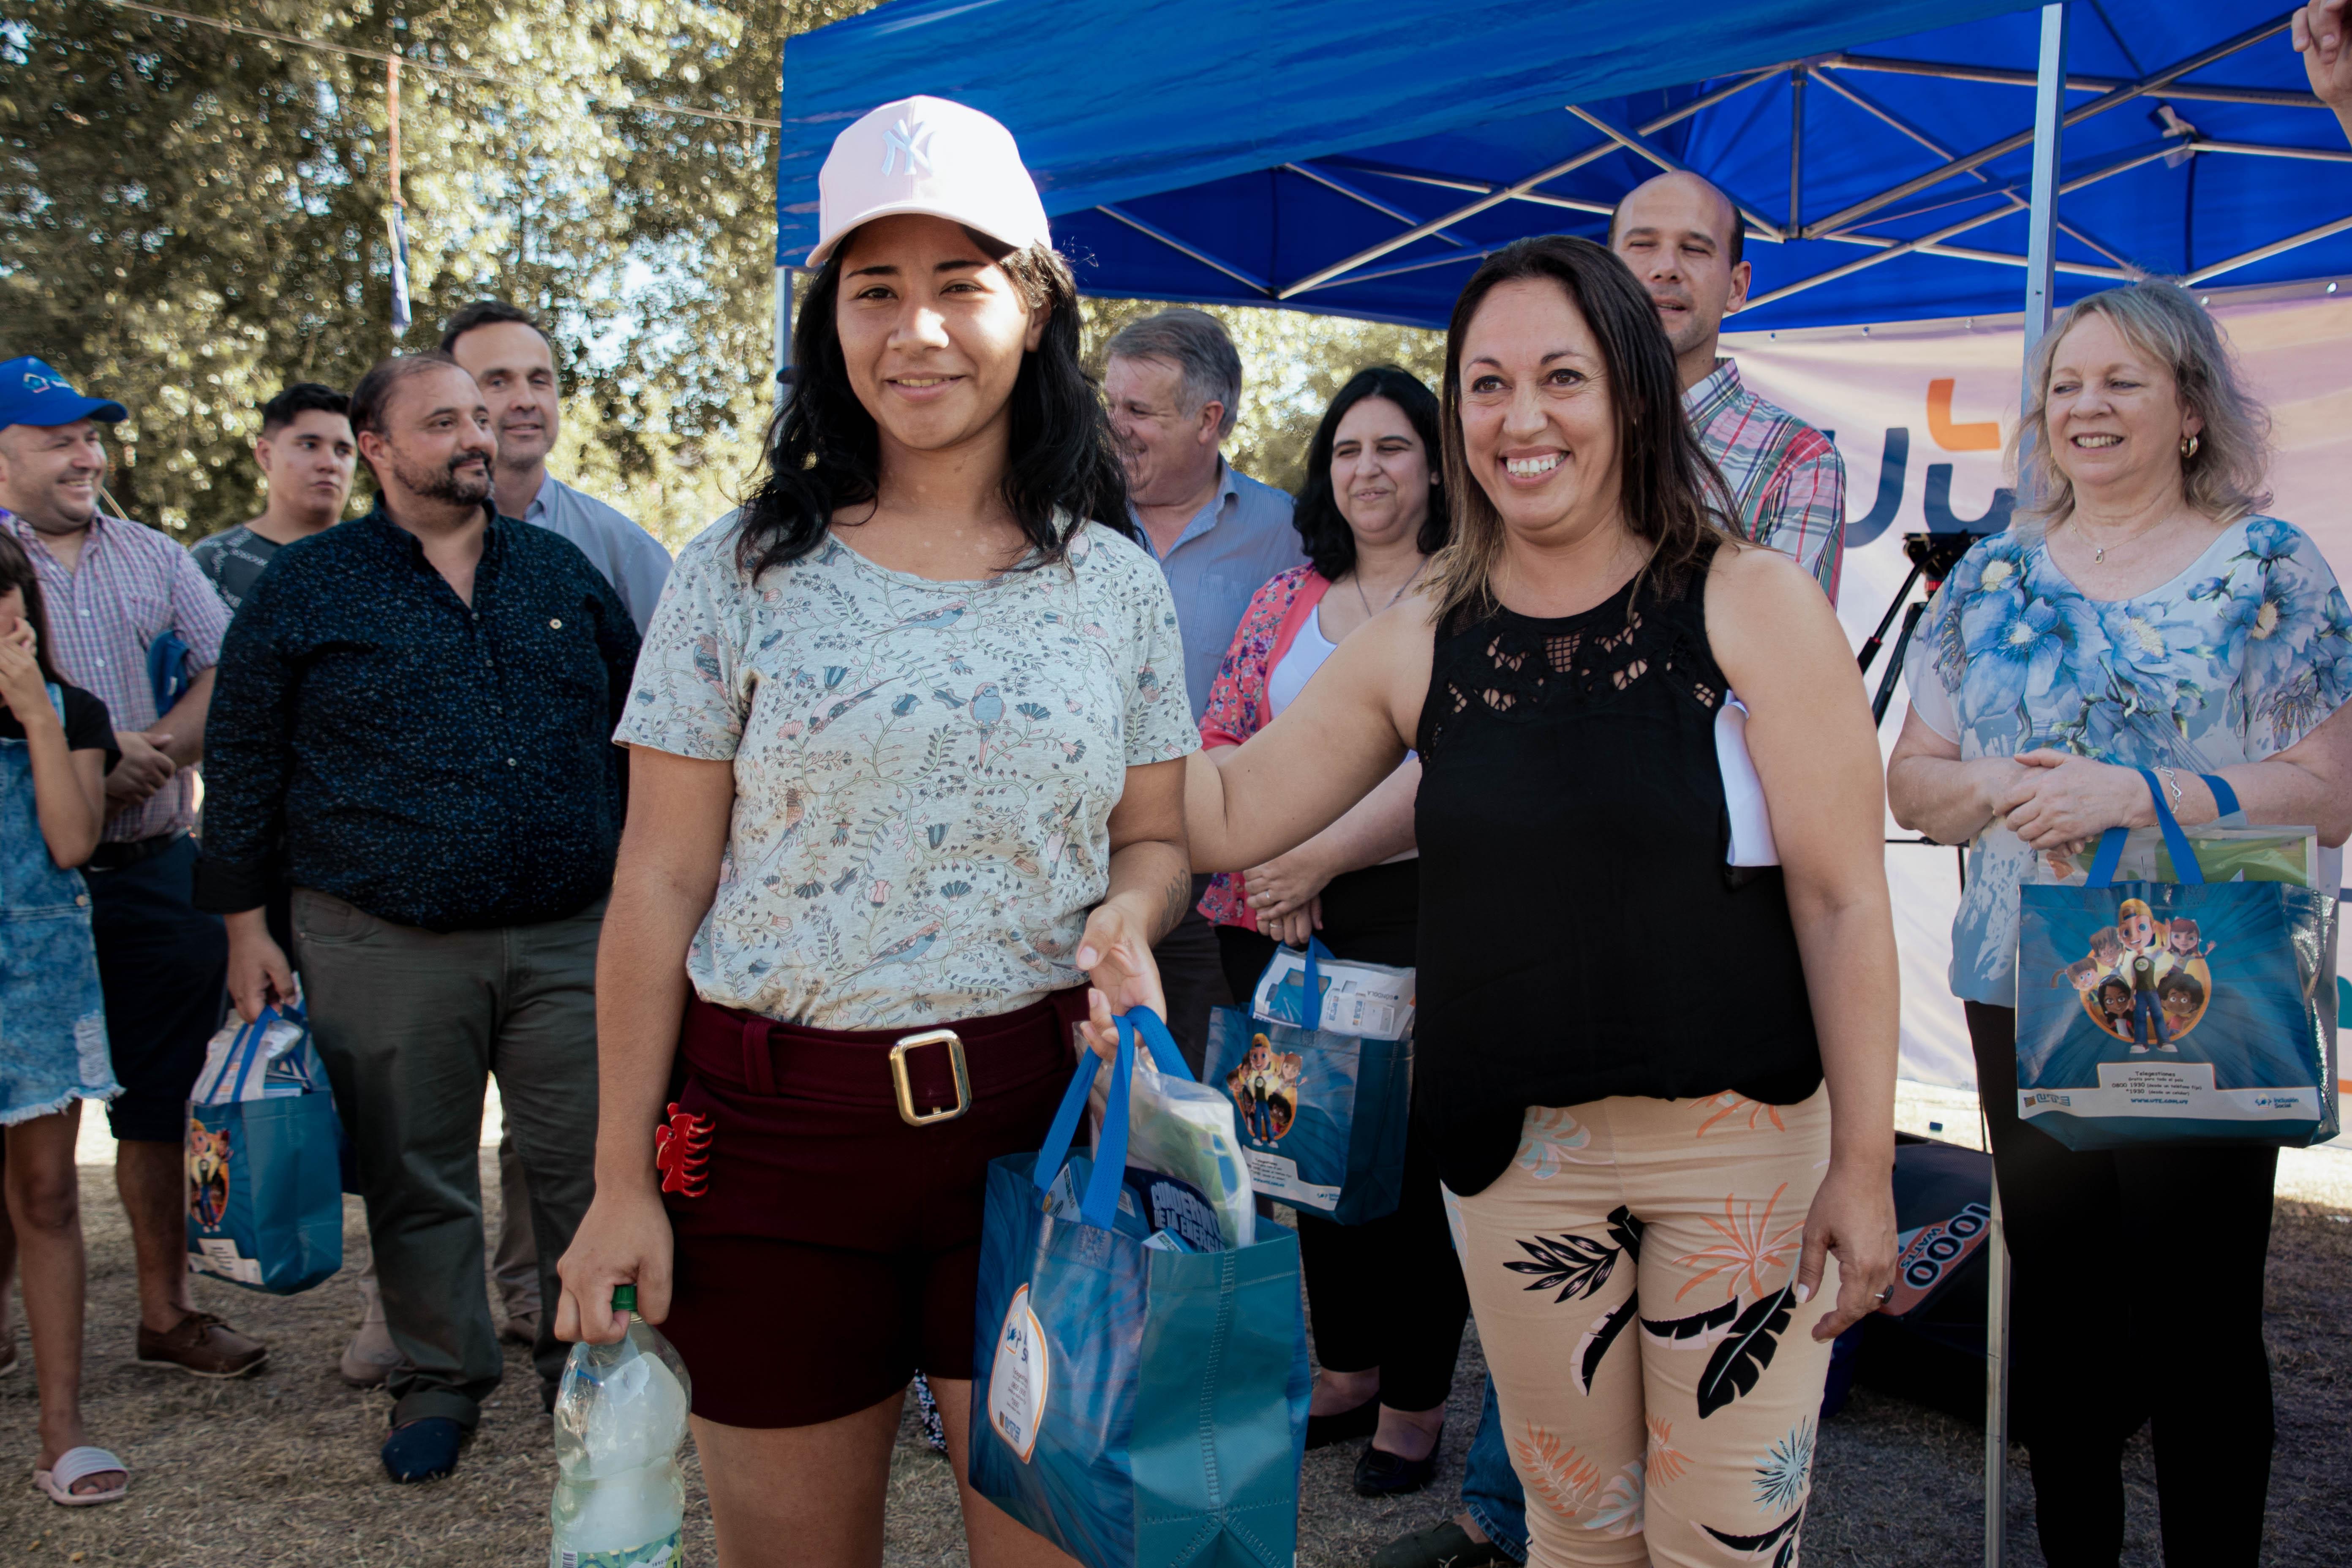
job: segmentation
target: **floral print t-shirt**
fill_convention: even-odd
[[[1073,961],[1087,916],[1108,885],[1108,819],[1129,767],[1180,758],[1196,749],[1173,604],[1160,572],[1137,545],[1096,523],[1079,524],[1064,562],[978,582],[939,582],[875,565],[836,537],[753,583],[735,564],[736,525],[726,520],[681,552],[649,629],[617,742],[733,764],[736,798],[716,897],[688,951],[688,976],[701,999],[811,1027],[850,1030],[913,1027],[1013,1011],[1083,980]]]
[[[2131,599],[2091,600],[2050,559],[2042,539],[2006,531],[1984,538],[1966,554],[1933,601],[1906,657],[1913,711],[1969,759],[2053,748],[2122,765],[2205,773],[2272,757],[2300,740],[2352,698],[2352,610],[2318,548],[2294,524],[2258,516],[2225,527],[2194,563],[2172,581]],[[1961,999],[2013,1007],[2021,887],[2046,875],[2025,843],[1997,819],[1969,847],[1967,884],[1953,929],[1952,990]],[[2341,851],[2322,849],[2320,871],[2326,889],[2339,885]]]

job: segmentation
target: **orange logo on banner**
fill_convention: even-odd
[[[2001,445],[1999,422],[1956,424],[1952,417],[1952,402],[1957,381],[1945,377],[1929,381],[1927,407],[1929,434],[1939,447],[1948,451],[1998,450]]]

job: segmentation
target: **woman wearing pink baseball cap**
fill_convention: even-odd
[[[767,470],[747,505],[684,550],[651,626],[617,742],[631,747],[631,804],[600,961],[601,1113],[595,1202],[563,1261],[559,1333],[611,1342],[624,1328],[606,1303],[628,1281],[694,1374],[694,1426],[726,1563],[874,1564],[904,1388],[919,1369],[939,1395],[959,1485],[965,1483],[978,1247],[987,1162],[1041,1142],[1068,1074],[1073,1031],[1107,1048],[1113,1008],[1165,1007],[1150,949],[1189,903],[1181,760],[1196,748],[1169,590],[1131,534],[1121,469],[1101,405],[1080,366],[1076,290],[1009,132],[965,106],[919,97],[878,108],[840,134],[822,173],[818,269],[794,334],[797,384],[771,433]],[[978,1568],[1068,1561],[963,1486],[967,1537]]]

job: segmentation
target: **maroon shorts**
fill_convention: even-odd
[[[1085,1016],[1085,989],[1076,988],[1010,1014],[950,1025],[963,1042],[971,1094],[966,1114],[918,1128],[904,1121],[889,1062],[890,1047],[916,1030],[846,1032],[805,1029],[695,1000],[688,1003],[680,1041],[678,1110],[707,1120],[711,1138],[687,1192],[665,1193],[676,1242],[672,1306],[662,1326],[692,1373],[694,1414],[724,1425],[758,1428],[811,1426],[866,1409],[902,1389],[917,1369],[944,1380],[972,1377],[977,1268],[988,1163],[1040,1145],[1072,1074],[1074,1024]],[[949,1050],[930,1045],[906,1053],[912,1103],[919,1114],[956,1103]]]

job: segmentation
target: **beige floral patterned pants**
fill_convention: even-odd
[[[1769,1107],[1730,1092],[1697,1101],[1615,1098],[1564,1108],[1529,1108],[1517,1157],[1484,1192],[1448,1201],[1481,1341],[1495,1380],[1505,1436],[1527,1493],[1530,1568],[1591,1564],[1797,1564],[1829,1348],[1810,1331],[1836,1299],[1836,1261],[1807,1304],[1793,1299],[1806,1209],[1828,1166],[1830,1116],[1825,1089],[1797,1106]]]

